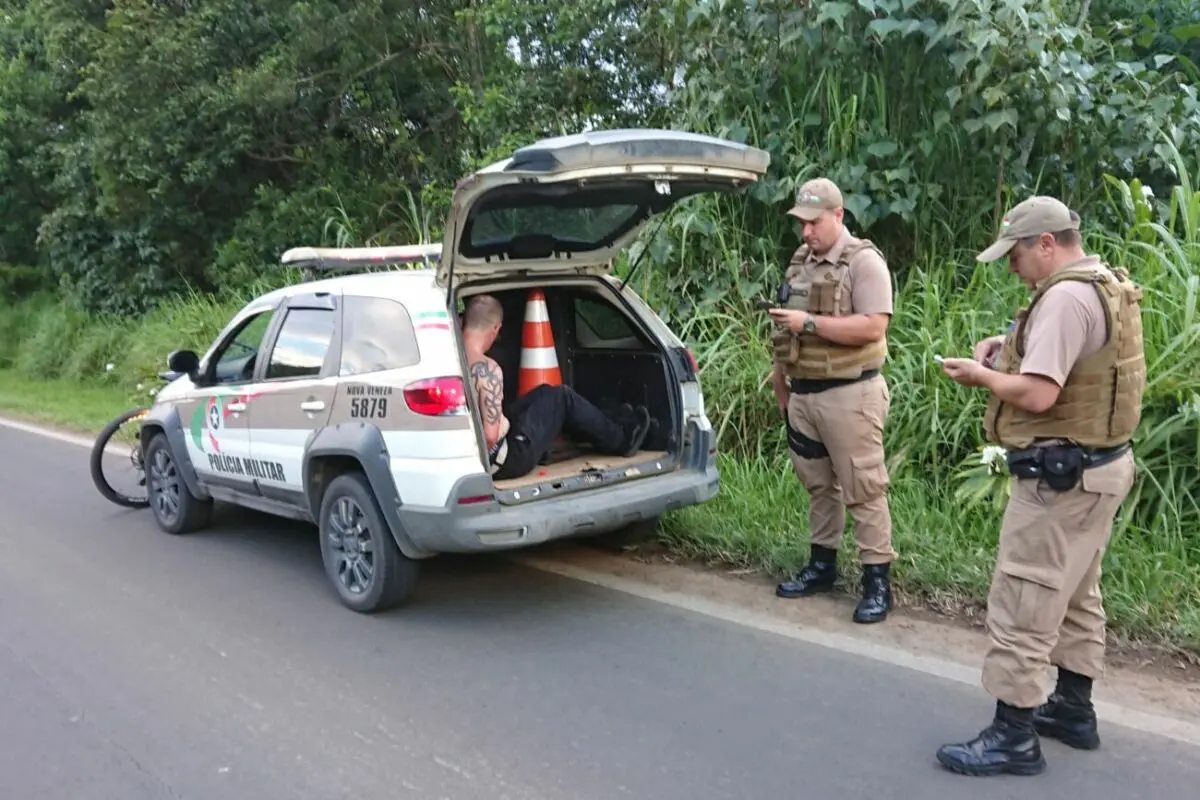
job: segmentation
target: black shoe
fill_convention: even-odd
[[[981,731],[977,737],[967,742],[943,745],[937,752],[937,759],[946,769],[959,774],[971,776],[989,776],[1002,774],[1035,775],[1044,771],[1046,764],[1040,746],[1040,741],[1033,725],[1033,713],[1031,709],[1017,709],[998,702],[995,717],[991,725]]]
[[[623,426],[627,425],[630,421],[636,418],[636,414],[632,405],[626,401],[619,404],[612,404],[611,402],[601,407],[604,414]]]
[[[864,565],[862,579],[863,595],[854,612],[853,619],[856,623],[866,624],[879,622],[885,620],[893,604],[889,575],[890,564],[879,564],[877,565]]]
[[[787,598],[794,598],[808,596],[818,593],[831,591],[837,578],[836,561],[836,550],[813,544],[809,563],[792,578],[777,585],[776,596]]]
[[[632,410],[628,418],[621,422],[626,431],[626,447],[623,455],[627,457],[634,455],[639,451],[648,434],[650,427],[650,418],[648,410],[643,406],[638,406]]]
[[[1033,720],[1039,734],[1060,740],[1065,744],[1076,749],[1093,750],[1100,746],[1096,715],[1091,702],[1092,679],[1059,666],[1056,690],[1044,705],[1035,710]]]
[[[1050,738],[1054,738],[1075,749],[1092,750],[1099,748],[1100,742],[1097,727],[1097,720],[1094,710],[1088,706],[1077,706],[1069,704],[1059,694],[1053,694],[1048,701],[1034,712],[1034,724],[1039,734]]]

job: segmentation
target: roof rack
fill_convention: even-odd
[[[340,248],[295,247],[288,250],[281,256],[281,265],[297,267],[308,274],[324,271],[348,272],[395,265],[420,264],[424,266],[430,266],[439,261],[443,247],[441,243],[374,247]]]

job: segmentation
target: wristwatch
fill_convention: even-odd
[[[809,316],[805,321],[802,327],[803,332],[808,333],[815,333],[816,327],[815,319],[813,317]]]

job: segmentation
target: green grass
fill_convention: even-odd
[[[0,372],[0,408],[6,416],[49,425],[81,433],[95,433],[120,412],[131,406],[127,392],[108,386],[83,384],[62,380],[34,380],[5,369]]]

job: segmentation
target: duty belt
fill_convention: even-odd
[[[879,374],[880,370],[876,368],[863,371],[859,376],[852,378],[832,378],[822,379],[790,378],[790,391],[795,394],[809,394],[822,392],[830,389],[852,384],[873,378]]]
[[[1065,491],[1075,487],[1084,470],[1097,467],[1111,462],[1122,456],[1131,447],[1129,442],[1107,448],[1084,447],[1067,442],[1063,443],[1036,445],[1009,452],[1006,457],[1010,473],[1017,478],[1033,478],[1044,479],[1050,487],[1058,491]]]

